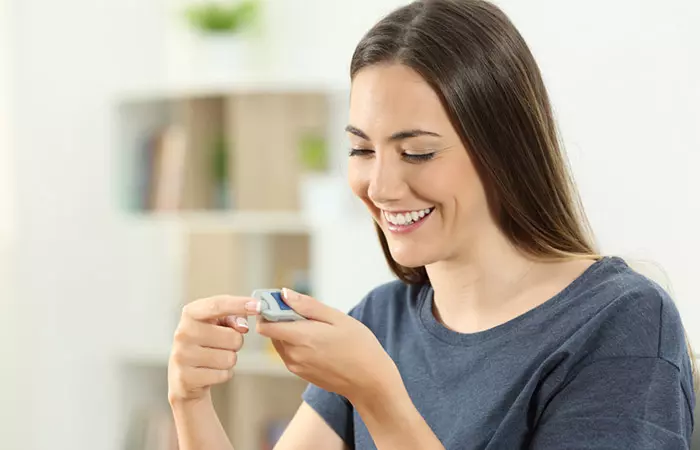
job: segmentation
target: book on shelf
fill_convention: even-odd
[[[170,211],[180,209],[182,202],[187,154],[187,137],[185,131],[179,125],[173,124],[150,132],[144,140],[136,170],[139,210]]]
[[[158,149],[158,157],[154,179],[155,183],[153,191],[154,201],[151,209],[167,211],[180,209],[183,189],[187,148],[186,136],[184,130],[176,125],[171,125],[163,131]]]

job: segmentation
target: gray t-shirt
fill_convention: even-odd
[[[374,289],[350,314],[370,328],[397,365],[414,405],[447,449],[621,450],[688,450],[693,426],[692,407],[695,403],[690,364],[679,314],[672,300],[660,287],[632,270],[621,258],[607,257],[596,262],[564,290],[541,305],[501,325],[478,333],[462,334],[450,330],[437,321],[432,312],[432,287],[392,282]],[[310,384],[303,397],[352,449],[376,449],[375,443],[359,415],[345,398]]]

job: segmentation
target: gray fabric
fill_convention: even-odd
[[[447,449],[624,450],[665,450],[688,449],[693,426],[692,407],[695,403],[690,368],[679,314],[673,302],[660,287],[630,269],[620,258],[602,258],[560,293],[543,304],[500,326],[473,334],[457,334],[437,322],[432,312],[432,288],[406,284],[396,281],[375,288],[350,314],[368,326],[397,364],[412,401]],[[376,449],[366,426],[346,399],[310,384],[303,397],[352,449]]]

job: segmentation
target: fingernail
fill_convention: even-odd
[[[253,313],[259,313],[260,311],[260,302],[255,301],[251,301],[246,303],[245,306],[246,311]]]
[[[239,327],[246,328],[250,328],[246,319],[242,317],[238,317],[237,319],[236,317],[236,323]]]
[[[282,293],[285,300],[289,300],[294,294],[290,289],[286,288],[282,288]]]

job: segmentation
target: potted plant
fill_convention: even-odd
[[[229,154],[227,140],[222,134],[216,138],[212,145],[211,160],[211,172],[214,191],[214,207],[217,209],[226,210],[232,208],[230,191],[229,162]]]
[[[185,18],[191,29],[195,32],[198,64],[203,69],[207,70],[213,75],[218,75],[229,78],[237,72],[245,71],[249,58],[248,47],[251,45],[244,32],[255,23],[259,13],[259,0],[217,1],[207,0],[191,4],[184,12]]]
[[[331,222],[338,219],[342,215],[344,184],[343,179],[329,170],[328,151],[328,145],[325,137],[314,131],[308,131],[300,136],[298,143],[298,151],[299,159],[302,170],[299,188],[300,200],[303,215],[313,223],[320,223]]]
[[[299,141],[299,154],[303,168],[308,172],[313,172],[315,173],[327,171],[327,152],[325,139],[317,133],[308,132],[303,134]]]

